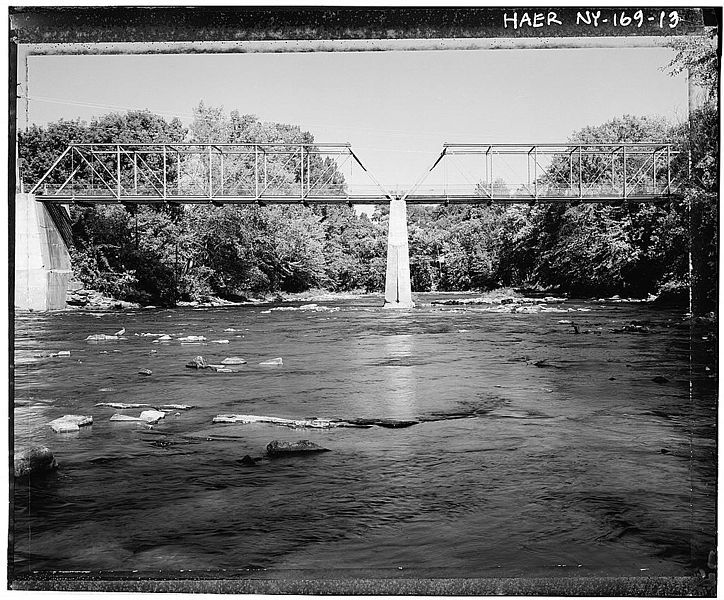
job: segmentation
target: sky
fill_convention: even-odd
[[[89,56],[32,56],[29,63],[29,122],[42,124],[62,118],[89,118],[128,109],[146,109],[169,118],[177,115],[187,125],[198,102],[255,115],[261,120],[295,124],[313,133],[317,142],[348,142],[377,179],[389,189],[407,189],[435,162],[444,142],[477,143],[563,143],[575,130],[626,114],[663,116],[676,123],[687,119],[687,84],[684,76],[671,77],[662,69],[674,55],[669,48],[603,49],[573,49],[386,52]]]

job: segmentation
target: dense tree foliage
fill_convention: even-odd
[[[573,133],[570,144],[651,141],[672,141],[684,150],[674,162],[674,178],[683,183],[683,194],[664,204],[463,206],[408,206],[412,290],[477,290],[505,286],[536,286],[577,295],[627,294],[635,297],[664,291],[685,300],[692,285],[696,311],[715,308],[718,259],[718,109],[716,105],[718,67],[710,43],[686,42],[670,67],[674,73],[688,67],[709,89],[709,102],[691,114],[689,122],[675,127],[659,118],[626,115]],[[71,208],[75,244],[72,255],[77,276],[84,284],[121,298],[163,304],[215,295],[234,299],[242,295],[283,291],[296,292],[318,287],[333,290],[381,290],[384,285],[388,209],[380,206],[370,218],[346,206],[232,206],[140,207],[131,211],[121,207]],[[22,133],[19,140],[20,170],[26,184],[37,181],[69,142],[273,142],[281,144],[314,143],[313,136],[296,126],[261,122],[255,117],[199,104],[187,131],[178,120],[167,121],[146,111],[107,115],[90,121],[60,121]],[[281,160],[270,156],[267,169],[280,187],[299,185],[301,174],[299,159]],[[539,185],[556,185],[569,176],[568,165],[557,158],[539,178]],[[315,156],[310,167],[313,174],[325,172],[338,188],[346,186],[343,175],[329,162]],[[226,164],[225,179],[243,178],[254,166],[243,156]],[[186,159],[179,186],[190,185],[195,169],[203,167],[198,157]],[[592,156],[583,161],[584,178],[595,174],[601,167]],[[494,181],[497,190],[507,185],[503,180]],[[689,271],[690,257],[694,268],[692,282]]]

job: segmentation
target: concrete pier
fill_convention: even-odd
[[[47,209],[42,203],[36,201],[33,195],[26,193],[17,193],[15,200],[15,257],[14,272],[15,276],[14,305],[16,309],[41,311],[65,309],[66,305],[66,294],[72,273],[69,251]]]
[[[408,238],[406,201],[398,199],[390,201],[387,263],[384,308],[409,308],[414,307],[411,291]]]

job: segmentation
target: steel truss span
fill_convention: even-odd
[[[31,190],[39,202],[64,204],[209,204],[217,206],[232,204],[386,204],[397,198],[412,204],[609,203],[667,201],[678,196],[680,174],[688,172],[688,158],[670,143],[642,142],[607,144],[446,144],[431,168],[404,193],[392,193],[383,188],[347,144],[266,143],[204,144],[181,143],[141,144],[70,144]]]
[[[674,174],[688,172],[688,160],[669,143],[641,142],[637,143],[588,144],[445,144],[441,153],[432,166],[403,197],[409,203],[427,204],[441,201],[446,204],[483,203],[605,203],[665,201],[678,195],[680,184]]]
[[[320,204],[343,203],[354,204],[377,203],[391,199],[347,144],[267,143],[193,143],[125,144],[70,144],[30,192],[40,201],[48,203],[109,204],[210,204],[221,206],[228,204]]]

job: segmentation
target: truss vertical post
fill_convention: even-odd
[[[627,197],[627,161],[626,146],[624,145],[622,150],[623,156],[623,198],[626,199]]]
[[[494,152],[492,146],[489,148],[490,156],[490,183],[489,181],[490,189],[490,197],[492,200],[494,193],[494,187],[493,180],[494,182],[493,165],[493,160]]]
[[[121,151],[120,144],[117,144],[117,174],[116,172],[117,180],[117,196],[120,201],[121,195]]]
[[[176,156],[177,166],[176,164],[177,176],[177,193],[180,197],[181,193],[181,152],[177,150]]]
[[[538,190],[537,169],[538,164],[537,157],[537,146],[534,146],[534,188],[535,198],[537,201],[538,197]]]
[[[210,144],[208,147],[208,194],[209,198],[213,198],[212,177],[212,148]]]
[[[138,177],[137,158],[137,154],[134,150],[133,157],[134,180],[134,194],[138,196]]]
[[[671,195],[671,146],[667,144],[667,195]]]
[[[303,145],[300,144],[300,198],[304,198],[304,164],[303,149]]]
[[[569,151],[569,183],[570,193],[572,196],[573,192],[573,164],[572,160],[573,152],[572,150],[570,153]]]
[[[311,188],[310,171],[311,173],[310,162],[310,153],[311,155],[309,148],[307,148],[307,195],[309,195]]]
[[[267,154],[265,150],[263,153],[263,160],[264,180],[264,186],[265,190],[268,184],[267,179],[268,179],[267,172]]]
[[[614,191],[616,186],[615,177],[615,166],[616,150],[611,151],[611,184]]]
[[[582,168],[582,148],[580,145],[578,148],[578,155],[579,161],[578,159],[579,175],[579,198],[583,198],[583,191]]]
[[[655,147],[652,152],[652,191],[654,195],[656,192],[656,158],[657,150]]]
[[[256,144],[254,147],[254,168],[255,190],[255,196],[257,200],[259,197],[259,188],[258,165],[258,147]]]
[[[531,184],[531,178],[530,157],[530,150],[527,154],[527,185],[529,191]]]
[[[167,192],[167,148],[165,144],[163,146],[163,195],[165,201],[168,195]]]
[[[224,179],[224,154],[223,150],[221,151],[220,152],[220,186],[219,195],[223,195]]]

